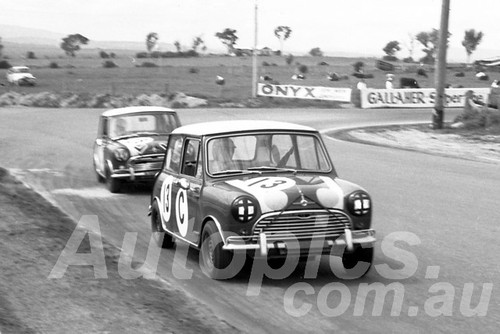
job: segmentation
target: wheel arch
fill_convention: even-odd
[[[214,222],[224,244],[225,246],[226,244],[226,240],[225,240],[221,225],[217,218],[212,215],[209,215],[204,218],[202,222],[199,236],[197,242],[197,248],[199,249],[201,246],[202,241],[203,231],[207,223],[211,221]]]

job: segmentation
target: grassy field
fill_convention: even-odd
[[[8,60],[11,65],[26,65],[31,67],[34,75],[38,78],[38,85],[34,87],[13,87],[8,85],[3,74],[0,77],[0,92],[15,91],[28,93],[44,91],[62,93],[66,92],[87,94],[107,93],[112,95],[166,93],[179,92],[212,100],[231,101],[235,102],[251,98],[252,57],[232,57],[220,55],[207,55],[195,58],[136,59],[133,51],[116,51],[116,68],[103,68],[104,60],[99,57],[98,50],[83,50],[74,58],[69,58],[53,51],[47,55],[36,53],[37,59],[27,59],[19,52],[10,57],[6,49],[5,54],[9,56]],[[361,61],[365,63],[364,72],[373,75],[373,79],[366,79],[368,87],[384,88],[386,72],[375,68],[376,58],[306,57],[295,57],[292,65],[287,65],[284,57],[270,56],[258,58],[258,76],[267,75],[282,84],[292,84],[312,86],[339,87],[353,88],[359,80],[352,75],[354,62]],[[450,64],[447,75],[448,83],[455,87],[488,87],[493,79],[500,79],[500,73],[496,72],[486,73],[491,77],[487,82],[476,79],[474,70],[461,64]],[[427,67],[428,78],[417,76],[418,64],[405,64],[401,62],[396,64],[395,83],[398,87],[400,77],[414,77],[423,88],[434,87],[434,75],[432,67]],[[296,73],[299,64],[304,64],[309,68],[304,81],[296,81],[290,78]],[[346,79],[334,82],[327,80],[327,74],[333,72],[346,76]],[[215,85],[215,79],[217,75],[223,76],[227,83],[223,86]],[[139,66],[146,62],[156,63],[157,67],[148,68]],[[58,63],[59,69],[49,68],[49,63]],[[455,77],[456,72],[465,72],[465,77]]]

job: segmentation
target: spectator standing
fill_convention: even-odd
[[[394,88],[393,83],[393,76],[394,78],[393,74],[387,74],[386,79],[386,84],[385,82],[386,88],[387,89],[392,89]]]
[[[367,85],[364,79],[361,79],[357,84],[357,89],[362,90],[367,88]]]

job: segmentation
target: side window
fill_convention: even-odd
[[[323,152],[319,146],[318,140],[312,136],[297,136],[297,142],[299,150],[301,168],[307,170],[323,170],[328,168]]]
[[[102,136],[103,137],[108,137],[108,119],[107,117],[103,117],[102,119],[101,117],[100,133]]]
[[[172,136],[169,141],[167,148],[165,159],[164,170],[175,173],[179,173],[182,145],[182,136]]]
[[[189,176],[193,176],[197,175],[197,170],[199,153],[200,141],[195,139],[188,139],[185,143],[184,156],[182,165],[182,169],[181,173]]]

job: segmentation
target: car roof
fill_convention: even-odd
[[[13,66],[9,69],[13,70],[28,69],[30,68],[26,66]]]
[[[132,107],[127,107],[112,109],[106,111],[102,113],[102,116],[108,117],[135,113],[141,113],[162,112],[166,112],[175,113],[175,111],[171,109],[163,107],[155,106],[130,106]]]
[[[313,128],[292,123],[284,122],[261,120],[230,120],[228,121],[218,121],[198,123],[182,126],[174,130],[172,134],[178,133],[202,136],[207,135],[223,134],[227,133],[238,132],[267,131],[297,131],[318,132]]]

